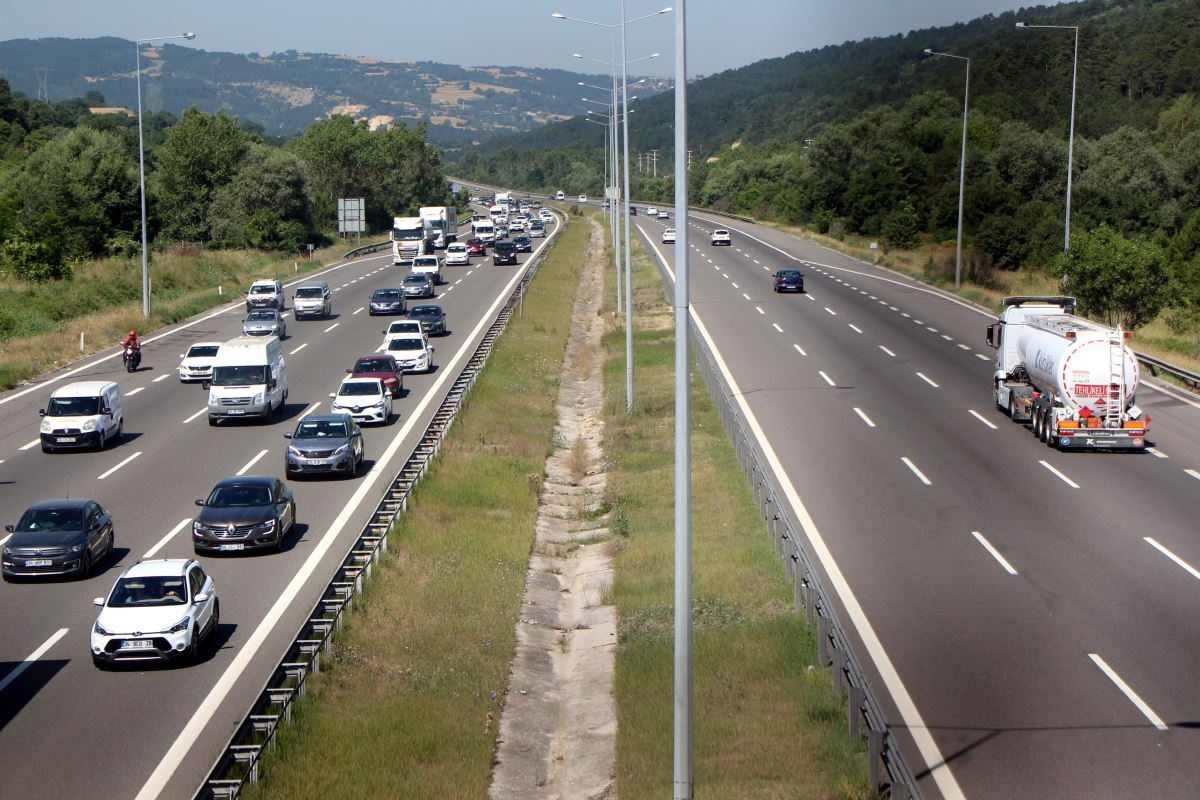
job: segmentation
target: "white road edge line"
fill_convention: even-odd
[[[972,531],[973,536],[995,560],[999,562],[1004,569],[1011,575],[1015,576],[1019,573],[1012,566],[991,544],[984,536],[983,534],[977,531]]]
[[[1191,575],[1195,579],[1200,580],[1200,571],[1193,567],[1171,551],[1151,537],[1144,537],[1144,540]]]
[[[157,552],[161,549],[178,533],[187,525],[192,522],[192,517],[182,519],[177,525],[142,556],[143,559],[149,559]]]
[[[868,427],[872,428],[876,427],[875,423],[858,407],[853,407],[853,411],[861,418]]]
[[[932,483],[911,460],[906,457],[901,457],[901,461],[926,485],[932,485]]]
[[[1151,723],[1155,728],[1161,731],[1168,731],[1168,726],[1149,706],[1098,654],[1088,653],[1089,657],[1095,664],[1137,708]]]
[[[1039,460],[1039,463],[1071,487],[1079,490],[1080,486],[1045,460]]]
[[[103,480],[141,455],[142,455],[142,451],[138,451],[128,457],[98,476],[97,480]]]
[[[246,474],[250,469],[256,463],[268,453],[269,449],[263,449],[248,462],[239,470],[235,474],[239,476]]]
[[[977,412],[972,409],[968,409],[969,413],[981,422],[991,429],[996,430],[997,426]]]
[[[25,670],[42,656],[68,632],[69,628],[61,628],[53,634],[40,646],[36,649],[4,677],[0,682],[0,691],[2,691],[18,678]]]
[[[385,466],[389,463],[417,422],[465,357],[471,344],[491,322],[525,271],[518,269],[468,336],[464,338],[462,347],[437,378],[391,442],[361,484],[286,586],[185,725],[134,799],[151,800],[158,797],[237,682],[334,543],[356,509],[369,494],[376,491],[376,485],[386,472]],[[553,240],[552,236],[546,239],[534,255]]]

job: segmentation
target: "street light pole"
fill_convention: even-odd
[[[965,185],[965,167],[967,132],[969,97],[970,58],[952,54],[933,51],[927,48],[924,53],[931,56],[939,56],[957,59],[964,61],[966,68],[963,109],[962,136],[960,160],[960,183],[959,190],[955,277],[955,288],[961,288],[963,228],[963,216]],[[1069,193],[1068,195],[1068,209],[1069,207]]]
[[[190,32],[179,35],[154,37],[135,40],[138,135],[141,232],[142,312],[145,319],[150,317],[150,282],[148,270],[148,256],[144,156],[144,145],[142,113],[140,50],[142,44],[150,42],[182,38],[190,40],[195,37],[195,33]]]
[[[1023,29],[1059,29],[1072,30],[1074,34],[1074,45],[1072,79],[1070,120],[1069,126],[1068,161],[1066,183],[1066,196],[1064,242],[1064,251],[1069,250],[1070,238],[1071,203],[1073,170],[1073,141],[1076,106],[1076,98],[1078,63],[1079,33],[1079,26],[1051,25],[1029,25],[1023,22],[1018,22],[1015,27]]]

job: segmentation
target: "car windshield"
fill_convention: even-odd
[[[388,346],[388,350],[395,351],[419,351],[424,349],[424,344],[422,340],[417,338],[397,338],[389,341]]]
[[[482,240],[477,238],[473,238],[468,240],[467,245],[469,246],[473,245],[477,246],[482,244]]]
[[[362,372],[391,372],[395,371],[395,365],[391,359],[383,358],[365,358],[358,361],[355,365],[353,371],[357,373]]]
[[[437,317],[441,315],[441,309],[437,306],[418,306],[411,309],[409,316],[412,317]]]
[[[447,252],[456,253],[463,252],[467,249],[465,245],[458,244],[454,244],[447,247]]]
[[[272,294],[275,290],[273,285],[257,285],[251,287],[250,292],[252,294]]]
[[[221,508],[263,506],[271,503],[271,494],[268,486],[261,484],[229,484],[216,486],[204,504],[208,507]]]
[[[190,348],[187,354],[188,358],[206,358],[215,357],[219,348],[219,345],[198,345]]]
[[[275,321],[276,317],[275,312],[271,310],[256,310],[258,311],[253,311],[246,317],[247,321]]]
[[[53,417],[84,416],[90,416],[98,414],[100,401],[99,397],[59,397],[50,399],[46,414]]]
[[[380,387],[377,381],[354,381],[352,382],[344,382],[340,387],[338,392],[339,396],[367,396],[380,394]]]
[[[393,228],[393,239],[405,241],[419,240],[423,239],[423,229],[419,227],[415,228]]]
[[[319,287],[299,287],[296,292],[296,296],[302,298],[321,298],[323,295],[323,290]]]
[[[212,380],[212,385],[254,385],[265,384],[268,367],[264,365],[249,365],[247,366],[219,366],[214,368]]]
[[[83,514],[81,508],[44,508],[42,509],[29,509],[24,513],[16,527],[20,531],[79,531],[83,529]]]
[[[529,244],[531,240],[527,237],[521,236],[522,237],[517,237],[513,240],[515,244]]]
[[[397,289],[381,289],[375,291],[372,295],[372,300],[379,301],[395,301],[400,299],[400,291]]]
[[[348,424],[345,420],[313,420],[311,421],[301,421],[293,435],[293,439],[318,438],[343,438],[349,435]]]
[[[123,577],[119,579],[112,592],[107,603],[107,607],[124,608],[133,607],[185,605],[187,596],[185,580],[182,576],[148,576],[144,577]]]
[[[418,275],[410,275],[405,277],[404,282],[406,284],[420,284],[424,285],[428,279],[426,277]]]

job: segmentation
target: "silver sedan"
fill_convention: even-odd
[[[243,335],[254,336],[267,336],[274,335],[282,339],[286,337],[286,324],[279,311],[275,309],[255,309],[243,320],[242,329]]]

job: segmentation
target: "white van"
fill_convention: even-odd
[[[565,200],[565,194],[563,190],[558,190],[555,195],[555,200],[560,201]]]
[[[431,255],[426,256],[417,256],[413,261],[410,271],[415,274],[428,274],[436,286],[445,283],[441,260],[437,256]]]
[[[258,417],[267,420],[284,405],[288,393],[286,365],[278,336],[258,337],[243,336],[221,344],[213,363],[213,375],[208,385],[209,393],[207,410],[208,424],[215,427],[222,418],[245,417]]]
[[[293,313],[296,320],[310,316],[319,316],[327,320],[332,315],[332,306],[331,291],[328,283],[323,280],[305,281],[297,287],[293,296]]]
[[[62,448],[104,448],[113,440],[119,441],[123,433],[123,410],[121,393],[118,384],[107,381],[83,381],[64,386],[52,393],[47,408],[41,410],[40,440],[43,453]]]
[[[495,226],[489,221],[487,222],[477,222],[472,224],[472,229],[473,237],[482,240],[486,245],[493,242],[495,238]]]

